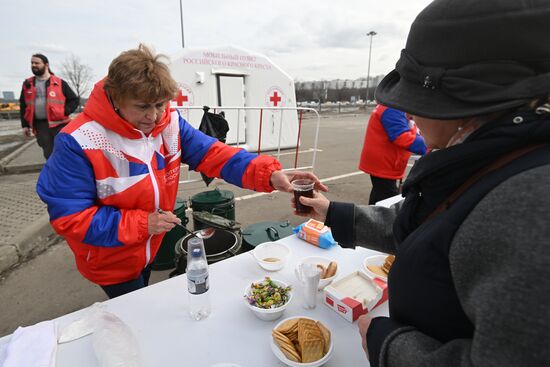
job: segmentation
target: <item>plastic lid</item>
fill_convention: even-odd
[[[185,209],[186,209],[186,201],[184,199],[177,197],[175,203],[174,207],[174,211],[175,211],[182,208]]]
[[[188,243],[187,241],[188,246],[200,246],[203,242],[204,241],[200,238],[195,236],[191,236],[193,237],[189,238]]]
[[[191,197],[192,204],[217,204],[229,202],[234,200],[234,196],[233,192],[226,190],[215,189],[215,190],[206,191],[196,194]]]
[[[191,253],[192,257],[201,257],[202,255],[202,250],[199,248],[194,248]]]
[[[272,241],[276,241],[282,238],[289,236],[293,234],[292,227],[288,221],[284,222],[261,222],[253,224],[245,228],[242,233],[243,241],[251,247],[255,247],[261,243]]]

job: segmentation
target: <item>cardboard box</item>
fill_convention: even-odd
[[[324,291],[324,303],[344,318],[350,322],[354,321],[360,316],[370,311],[388,299],[387,286],[386,282],[377,278],[373,278],[361,271],[355,271],[326,287]]]

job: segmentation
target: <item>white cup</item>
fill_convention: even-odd
[[[303,301],[303,307],[307,309],[312,309],[316,307],[317,299],[318,287],[320,280],[321,273],[319,268],[314,264],[309,264],[300,264],[296,270],[297,277],[300,282],[302,287],[304,300]]]

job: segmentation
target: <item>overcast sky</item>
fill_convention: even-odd
[[[415,17],[430,1],[426,0],[342,0],[338,1],[300,0],[261,1],[257,0],[182,0],[186,48],[232,45],[263,53],[297,80],[352,79],[367,76],[369,38],[365,34],[371,30],[377,31],[372,48],[371,75],[385,74],[393,68],[405,43],[410,26]],[[179,0],[1,0],[1,14],[0,30],[2,37],[2,55],[0,65],[0,91],[13,91],[19,96],[22,80],[31,75],[29,58],[33,53],[42,52],[48,57],[53,71],[59,71],[63,61],[72,53],[93,69],[94,81],[104,77],[111,60],[124,50],[134,48],[141,42],[153,46],[157,51],[170,55],[181,49],[181,36]]]

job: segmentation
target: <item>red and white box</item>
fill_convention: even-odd
[[[325,288],[324,293],[324,303],[350,322],[354,321],[360,316],[367,313],[388,299],[387,283],[380,279],[371,277],[361,271],[356,271],[334,282]]]

